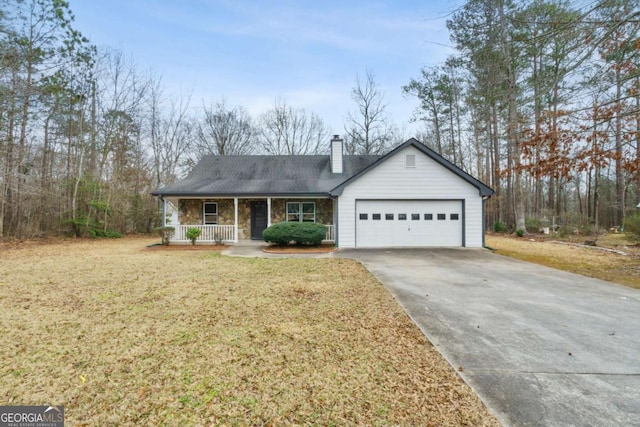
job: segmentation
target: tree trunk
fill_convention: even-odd
[[[96,164],[97,160],[96,156],[97,152],[96,142],[97,128],[97,108],[96,81],[92,79],[91,84],[91,121],[90,138],[89,157],[89,161],[88,170],[91,175],[96,176]]]
[[[615,162],[616,184],[616,225],[618,226],[622,225],[625,212],[625,190],[623,170],[622,133],[622,113],[619,108],[616,112],[615,123]],[[621,103],[622,89],[622,85],[620,67],[615,67],[616,95],[616,99],[619,104]]]
[[[493,182],[495,193],[495,203],[498,217],[497,220],[502,222],[501,193],[502,195],[500,169],[500,146],[498,134],[498,114],[496,102],[494,100],[491,106],[491,134],[493,145]]]
[[[498,4],[498,10],[500,25],[500,45],[507,74],[507,94],[508,114],[507,135],[511,158],[514,167],[513,182],[514,213],[516,230],[522,230],[526,233],[525,215],[520,166],[520,145],[518,139],[517,83],[510,43],[507,36],[507,20],[505,14],[505,7],[504,0],[500,0]]]
[[[24,165],[26,154],[26,146],[27,128],[29,120],[29,116],[31,95],[33,72],[32,51],[33,45],[30,43],[29,52],[27,58],[27,74],[25,78],[24,101],[22,107],[22,115],[20,127],[20,131],[18,153],[17,161],[15,166],[17,179],[16,186],[14,209],[15,226],[14,233],[17,238],[22,238],[22,226],[23,194],[22,195]]]
[[[543,209],[542,200],[542,183],[540,167],[540,153],[541,143],[540,139],[541,135],[541,115],[542,105],[539,84],[540,86],[539,78],[540,80],[539,72],[542,67],[542,55],[534,55],[533,65],[534,93],[534,122],[535,154],[535,160],[536,164],[535,171],[535,193],[534,212],[536,217],[540,215],[541,210]]]
[[[635,164],[636,164],[634,172],[635,174],[636,196],[636,202],[638,207],[640,207],[640,93],[636,93],[635,99],[636,121],[635,125],[636,129],[635,128],[636,159]],[[640,89],[640,78],[637,78],[635,83],[636,87]]]
[[[0,197],[0,237],[5,237],[5,227],[7,216],[8,208],[11,204],[11,187],[13,180],[13,169],[14,165],[13,158],[13,153],[15,144],[14,139],[16,111],[15,94],[15,89],[17,85],[17,76],[14,70],[12,77],[12,90],[9,94],[10,98],[10,107],[8,113],[8,124],[6,146],[2,182]]]
[[[587,216],[591,222],[593,220],[592,201],[592,176],[593,168],[590,167],[587,172],[586,193],[586,204]]]
[[[593,205],[594,219],[596,226],[599,226],[600,219],[599,218],[599,185],[600,167],[596,166],[594,177]]]

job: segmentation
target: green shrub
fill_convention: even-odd
[[[578,213],[569,209],[561,219],[561,224],[556,231],[560,237],[566,237],[576,235],[589,235],[594,232],[594,228],[589,217]]]
[[[195,245],[197,239],[201,234],[201,229],[194,227],[192,227],[187,229],[186,233],[186,237],[190,240],[191,240],[192,245]]]
[[[170,226],[166,226],[162,227],[158,227],[153,230],[157,232],[158,232],[162,240],[162,244],[164,245],[168,245],[175,232],[175,228]]]
[[[524,229],[521,228],[516,231],[516,235],[519,237],[523,237],[526,233]]]
[[[527,217],[525,220],[525,225],[527,230],[541,230],[542,226],[542,222],[541,220],[537,218]]]
[[[93,233],[92,236],[93,237],[118,238],[122,238],[123,234],[117,231],[108,229],[109,230],[103,231],[103,230],[98,233]]]
[[[315,246],[319,245],[326,236],[326,228],[324,225],[315,223],[287,222],[280,222],[272,225],[263,231],[263,239],[267,242],[282,246],[292,244]]]
[[[556,233],[559,237],[564,238],[570,236],[575,235],[577,231],[576,227],[570,224],[564,224],[561,225],[557,228]]]
[[[493,227],[494,231],[494,232],[499,233],[504,232],[506,228],[506,224],[503,222],[498,221],[496,222],[495,222]]]
[[[82,217],[77,219],[70,219],[65,222],[72,226],[69,234],[78,237],[84,237],[88,236],[94,238],[121,238],[123,233],[107,228],[105,231],[105,228],[101,223],[93,221],[88,221],[87,218]]]
[[[623,222],[625,234],[632,239],[640,243],[640,213],[635,215],[626,217]]]
[[[87,234],[92,238],[120,238],[124,235],[117,231],[109,229],[105,230],[101,228],[87,228]]]

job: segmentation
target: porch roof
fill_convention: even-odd
[[[344,155],[343,173],[337,174],[331,172],[330,157],[326,155],[292,155],[286,156],[252,155],[250,156],[205,156],[201,160],[186,178],[175,183],[156,190],[152,194],[156,196],[181,196],[185,197],[222,196],[292,196],[296,195],[315,196],[328,196],[331,190],[369,166],[383,156],[367,155]]]

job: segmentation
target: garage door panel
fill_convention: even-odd
[[[458,247],[462,245],[462,201],[388,200],[357,200],[356,205],[356,247],[427,247],[431,246]]]

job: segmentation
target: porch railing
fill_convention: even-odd
[[[235,226],[231,225],[176,225],[174,235],[171,241],[174,242],[190,242],[186,235],[188,228],[197,228],[201,230],[201,233],[196,242],[210,243],[221,242],[235,242]]]
[[[325,240],[330,241],[335,241],[335,226],[333,225],[325,225],[326,227],[326,235]]]
[[[190,243],[190,241],[186,235],[188,228],[197,228],[201,230],[201,233],[196,242],[206,243],[227,242],[235,242],[235,226],[231,225],[174,225],[175,230],[174,235],[171,239],[171,242],[180,243]],[[335,241],[335,225],[326,225],[326,241]]]

